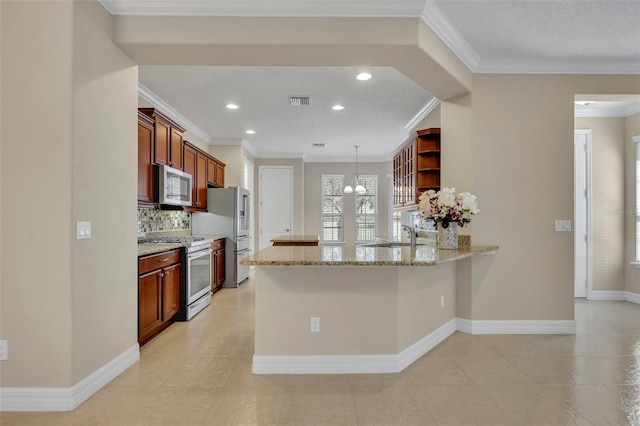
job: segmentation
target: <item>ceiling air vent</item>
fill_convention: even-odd
[[[304,106],[310,106],[311,101],[310,97],[300,96],[291,96],[289,97],[291,106],[297,107]]]
[[[327,145],[327,143],[313,143],[312,146],[316,148],[325,148]]]

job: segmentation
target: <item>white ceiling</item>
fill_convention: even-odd
[[[303,157],[308,161],[353,161],[355,154],[354,144],[361,145],[360,158],[364,161],[389,161],[392,152],[408,135],[405,126],[433,97],[421,87],[394,69],[387,67],[367,67],[373,78],[367,81],[356,81],[356,75],[364,69],[348,67],[263,67],[141,66],[139,70],[139,82],[179,112],[205,133],[202,138],[210,137],[213,144],[234,144],[246,140],[259,156],[288,156]],[[310,96],[310,106],[290,106],[289,96]],[[327,148],[313,148],[312,143],[327,143]],[[240,109],[230,110],[225,107],[229,103],[237,104]],[[335,112],[332,108],[336,104],[344,105],[344,110]],[[255,130],[255,136],[244,133],[248,129]]]
[[[309,69],[275,68],[271,69],[208,67],[140,67],[140,82],[155,95],[193,123],[192,127],[204,139],[219,143],[221,139],[248,140],[259,155],[273,154],[304,155],[307,161],[346,160],[349,153],[342,148],[361,144],[360,157],[365,160],[390,159],[390,151],[408,135],[404,127],[433,99],[428,93],[392,69],[375,68],[372,81],[358,82],[353,78],[358,70],[353,68],[325,68]],[[477,73],[503,73],[640,74],[640,0],[264,0],[99,0],[111,14],[241,16],[420,17],[452,50],[471,71]],[[291,108],[287,102],[290,95],[312,95],[312,106],[304,110]],[[340,101],[345,104],[345,110],[338,113],[329,109],[331,103]],[[233,100],[242,106],[238,111],[226,111],[223,106]],[[323,150],[309,148],[312,142],[325,142],[330,145]],[[617,111],[629,111],[633,106],[611,105]],[[243,132],[249,127],[255,127],[256,135],[248,136]]]

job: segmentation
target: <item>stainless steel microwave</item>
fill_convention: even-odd
[[[165,165],[157,165],[157,187],[158,195],[157,199],[159,204],[182,206],[192,206],[192,175]]]

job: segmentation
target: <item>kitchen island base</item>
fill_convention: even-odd
[[[304,266],[256,267],[255,308],[255,351],[253,359],[253,372],[257,374],[311,374],[392,373],[401,371],[430,350],[456,330],[455,305],[455,261],[427,267],[415,266],[348,267]],[[320,318],[319,332],[310,332],[311,317]]]

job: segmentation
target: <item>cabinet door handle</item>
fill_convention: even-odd
[[[164,262],[169,261],[169,258],[164,258],[166,259],[162,259],[161,262]]]
[[[164,277],[165,274],[164,273],[160,273],[159,275],[161,278]]]

